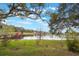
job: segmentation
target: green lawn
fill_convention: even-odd
[[[73,55],[79,55],[79,54],[75,53],[73,53],[67,50],[66,42],[64,39],[63,41],[57,40],[41,40],[38,45],[37,42],[38,44],[38,40],[11,40],[10,42],[9,40],[7,47],[3,47],[1,44],[1,41],[0,44],[0,56],[58,56],[67,55],[65,56],[70,55],[70,56]]]

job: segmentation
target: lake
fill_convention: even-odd
[[[66,40],[66,38],[61,38],[57,36],[53,35],[54,36],[50,36],[46,35],[47,36],[41,36],[41,39],[46,40]],[[25,38],[24,36],[22,40],[39,40],[39,36],[26,36]]]

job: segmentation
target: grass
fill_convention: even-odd
[[[0,44],[0,56],[64,56],[71,55],[69,56],[74,55],[79,55],[79,54],[75,53],[73,53],[67,50],[66,42],[64,39],[63,41],[59,40],[41,40],[39,43],[39,45],[37,45],[38,40],[13,40],[9,41],[9,43],[7,45],[7,47],[3,47],[1,44],[1,41]]]

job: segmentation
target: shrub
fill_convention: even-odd
[[[79,39],[78,41],[79,37],[78,39],[78,33],[74,32],[70,33],[67,33],[67,38],[66,36],[67,40],[67,46],[69,51],[78,52],[79,52]]]

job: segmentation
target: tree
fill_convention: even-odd
[[[54,26],[51,27],[53,28],[55,29],[50,29],[52,30],[55,30],[56,27],[56,29],[61,29],[71,27],[77,27],[78,29],[79,25],[78,23],[79,23],[79,17],[78,18],[79,12],[79,6],[78,8],[79,4],[69,4],[65,3],[67,4],[63,3],[65,4],[60,4],[60,6],[58,8],[58,17],[55,18],[57,18],[56,21],[56,22],[53,23],[52,21],[52,25],[53,25],[57,26],[54,28]],[[54,20],[56,19],[52,19],[53,20]],[[77,22],[77,21],[78,21],[78,22]]]
[[[73,33],[74,30],[72,29],[74,28],[78,30],[79,29],[79,4],[76,3],[69,3],[67,4],[67,3],[63,3],[59,5],[59,7],[58,7],[58,16],[56,17],[56,19],[54,19],[54,17],[52,17],[50,21],[53,21],[53,22],[50,22],[50,30],[52,33],[62,33],[62,30],[67,28],[67,33],[70,33],[71,32]],[[68,44],[69,45],[68,48],[73,47],[73,46],[76,47],[75,45],[75,43],[70,43],[71,40],[71,38],[70,38],[71,36],[69,37],[67,36],[67,38],[69,43]],[[73,39],[73,42],[74,42],[74,39]],[[54,20],[56,20],[55,22]],[[72,28],[72,27],[74,27]],[[75,41],[76,42],[76,40]],[[73,48],[72,49],[73,50]],[[74,50],[76,50],[74,49]],[[54,15],[54,14],[53,15]],[[71,30],[71,31],[70,31]],[[72,31],[73,30],[73,31]],[[75,37],[74,37],[75,38]],[[78,39],[78,38],[77,38]],[[77,48],[76,48],[77,49]]]
[[[2,28],[3,25],[2,25],[2,21],[4,21],[5,22],[5,19],[7,19],[8,17],[14,17],[15,16],[17,17],[17,16],[23,19],[23,18],[39,19],[40,18],[41,20],[43,20],[40,15],[41,15],[42,12],[42,10],[39,8],[42,7],[43,5],[42,3],[38,3],[38,4],[36,4],[36,5],[35,4],[30,4],[31,6],[34,6],[34,8],[32,8],[32,10],[29,8],[27,6],[25,3],[21,3],[21,4],[20,3],[11,3],[11,4],[6,4],[8,6],[8,12],[1,9],[0,9],[0,28]],[[5,43],[9,40],[6,38],[6,39],[3,39],[3,44],[5,46],[7,45]],[[33,16],[31,16],[32,14]],[[34,9],[36,9],[34,10]],[[34,5],[35,5],[35,6]],[[6,36],[5,36],[6,37]]]
[[[10,17],[20,17],[21,19],[28,18],[32,19],[33,20],[41,19],[43,21],[48,23],[49,25],[49,22],[47,20],[43,19],[43,16],[46,16],[44,15],[48,14],[46,10],[46,14],[45,12],[42,17],[41,13],[42,14],[44,6],[44,3],[30,3],[29,2],[30,6],[29,8],[28,5],[25,3],[13,3],[9,4],[10,3],[6,4],[8,8],[8,9],[9,10],[5,11],[1,9],[0,10],[0,27],[1,29],[3,25],[1,25],[3,20],[5,22],[6,19]],[[4,39],[3,40],[3,44],[8,41]],[[6,39],[7,39],[7,38],[6,37]],[[5,45],[6,45],[6,44],[5,43]]]

